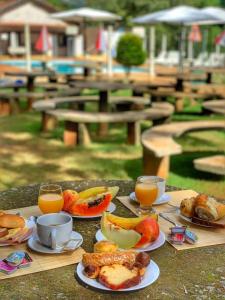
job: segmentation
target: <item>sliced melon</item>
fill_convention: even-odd
[[[108,221],[106,212],[104,213],[101,220],[101,230],[103,234],[109,241],[113,241],[117,244],[119,248],[125,249],[129,249],[133,247],[139,242],[141,238],[140,234],[133,230],[126,230],[120,227],[115,225]]]

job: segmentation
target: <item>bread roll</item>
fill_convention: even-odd
[[[133,265],[135,262],[137,254],[137,252],[131,251],[118,251],[116,252],[108,253],[110,252],[101,253],[85,253],[83,256],[82,263],[83,261],[84,266],[90,265],[97,266],[101,267],[102,266],[117,264],[124,264],[124,263]]]
[[[201,194],[196,197],[195,210],[196,215],[200,218],[209,221],[215,221],[220,219],[224,217],[225,215],[225,205],[216,201],[215,199],[206,195]]]
[[[21,217],[17,215],[9,214],[4,214],[0,216],[0,227],[11,228],[23,228],[25,226],[25,222],[24,218]]]
[[[118,247],[114,242],[106,241],[101,241],[96,243],[95,242],[94,248],[94,252],[100,253],[103,252],[113,252],[117,251]]]
[[[195,201],[196,201],[195,197],[191,197],[191,198],[184,199],[181,201],[180,208],[181,214],[185,216],[190,218],[194,216],[195,212]]]

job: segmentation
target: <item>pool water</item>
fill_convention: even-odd
[[[82,74],[83,72],[83,68],[81,67],[74,67],[74,64],[76,64],[76,62],[67,60],[54,60],[52,61],[47,63],[47,66],[55,71],[60,74],[72,74],[70,73],[78,74]],[[5,64],[18,67],[25,68],[26,66],[26,61],[24,60],[6,60],[8,61],[0,62],[0,64]],[[41,70],[43,66],[41,61],[36,60],[32,60],[31,67],[32,65],[32,69]],[[121,73],[125,72],[125,68],[121,66],[114,66],[113,68],[113,72],[117,73]],[[148,69],[136,67],[132,67],[131,70],[133,72],[146,72],[147,70]],[[107,70],[106,66],[103,66],[103,72],[106,74]]]

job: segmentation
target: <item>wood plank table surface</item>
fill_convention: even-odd
[[[0,299],[9,300],[33,300],[46,299],[50,300],[63,299],[67,300],[82,299],[88,300],[90,299],[131,300],[156,299],[160,300],[175,299],[179,300],[188,299],[224,299],[225,285],[225,256],[224,245],[213,246],[182,251],[177,251],[166,242],[162,247],[150,253],[151,258],[157,263],[160,269],[160,277],[155,283],[141,290],[134,292],[117,293],[105,292],[91,288],[80,282],[75,275],[75,265],[72,265],[34,274],[2,280],[0,287]],[[15,187],[6,191],[0,192],[0,209],[11,209],[19,207],[24,207],[37,204],[39,185],[34,184],[21,187]],[[110,180],[95,180],[90,181],[70,181],[60,183],[63,189],[75,189],[79,191],[94,186],[106,185],[111,186],[117,185],[120,187],[119,196],[128,196],[134,189],[134,181]],[[93,247],[95,234],[99,226],[99,220],[92,220],[74,219],[74,229],[81,233],[84,239],[83,248],[87,251],[93,251]],[[126,217],[133,216],[131,212],[117,200],[113,200],[117,207],[114,214]],[[168,185],[167,190],[177,190]]]

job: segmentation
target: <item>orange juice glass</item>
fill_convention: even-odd
[[[62,190],[60,186],[55,184],[44,184],[46,185],[41,185],[39,193],[38,204],[39,207],[43,214],[51,213],[56,213],[61,211],[63,207],[64,203],[62,194]]]
[[[138,212],[141,214],[147,214],[151,212],[152,212],[152,204],[157,200],[159,191],[158,188],[158,183],[159,179],[157,177],[147,176],[141,176],[137,178],[137,179],[135,187],[135,194],[137,199],[140,204],[140,209],[139,207]]]

